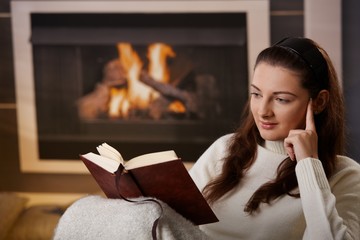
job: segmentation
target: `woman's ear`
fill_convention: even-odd
[[[314,113],[317,114],[321,113],[326,107],[329,100],[329,94],[328,90],[322,90],[318,93],[317,97],[313,100],[313,105]]]

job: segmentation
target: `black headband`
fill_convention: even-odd
[[[274,45],[284,48],[293,52],[303,59],[312,71],[315,77],[321,85],[321,87],[326,89],[328,86],[328,74],[327,63],[322,54],[319,50],[309,39],[303,38],[285,38]]]

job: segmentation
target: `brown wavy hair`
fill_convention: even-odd
[[[316,43],[309,39],[304,39],[304,41],[309,41],[319,49],[327,63],[328,79],[328,83],[325,88],[319,84],[309,66],[298,55],[291,51],[275,45],[264,50],[258,55],[255,65],[255,69],[259,63],[264,62],[273,66],[279,66],[298,73],[302,82],[302,86],[309,91],[311,97],[315,99],[317,95],[321,90],[325,89],[329,91],[329,101],[325,109],[319,114],[315,115],[314,119],[318,138],[318,154],[324,168],[327,178],[332,175],[336,162],[336,155],[343,154],[344,148],[344,111],[343,96],[339,85],[338,78],[333,65],[327,53]],[[261,137],[251,113],[249,100],[244,110],[242,120],[240,126],[233,135],[228,148],[228,155],[223,159],[224,163],[220,175],[207,184],[203,190],[204,195],[211,205],[226,194],[231,192],[239,183],[243,178],[256,159],[257,146],[263,144],[264,140]],[[293,191],[297,188],[298,184],[295,172],[296,161],[292,161],[287,158],[278,166],[276,178],[265,183],[256,190],[245,206],[244,211],[252,214],[259,210],[261,202],[268,204],[272,201],[285,194],[295,197],[300,197],[300,193]]]

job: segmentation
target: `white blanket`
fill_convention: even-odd
[[[61,218],[55,231],[54,240],[107,239],[111,240],[118,239],[134,239],[138,240],[147,239],[152,239],[152,229],[153,223],[159,216],[161,211],[160,206],[153,202],[136,203],[132,203],[119,199],[109,199],[99,196],[87,196],[73,203],[65,212]],[[157,239],[176,240],[195,239],[203,240],[208,239],[204,233],[197,227],[177,213],[164,203],[160,201],[164,211],[157,228]]]

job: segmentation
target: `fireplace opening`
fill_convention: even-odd
[[[219,136],[233,131],[237,124],[248,95],[248,76],[246,22],[246,13],[137,13],[117,14],[60,13],[54,14],[32,13],[31,16],[36,106],[40,159],[78,159],[77,154],[87,152],[102,142],[107,142],[117,148],[128,158],[147,152],[174,149],[183,160],[194,161]]]

